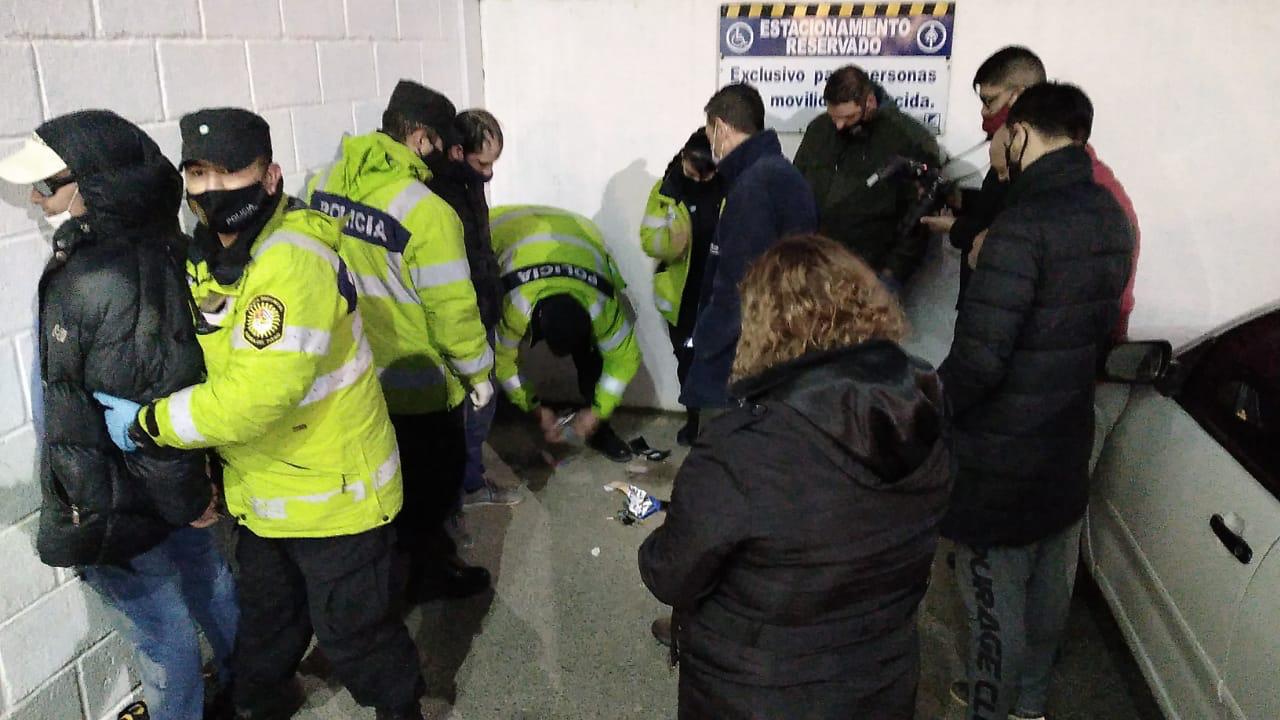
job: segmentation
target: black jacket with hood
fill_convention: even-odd
[[[160,543],[174,528],[198,519],[211,500],[204,453],[157,449],[125,455],[115,447],[104,428],[103,409],[91,395],[98,391],[144,403],[202,380],[203,360],[194,333],[190,298],[180,260],[185,242],[176,221],[182,188],[180,175],[143,130],[108,111],[85,111],[54,118],[36,131],[67,164],[76,180],[88,214],[64,223],[54,235],[54,252],[39,283],[39,354],[44,403],[44,435],[41,459],[42,509],[36,546],[43,562],[55,566],[120,564]]]
[[[949,490],[949,455],[943,440],[944,414],[939,380],[929,366],[888,341],[873,341],[854,347],[808,355],[733,386],[744,405],[713,420],[679,471],[665,523],[644,542],[638,554],[642,580],[660,601],[674,606],[682,673],[699,673],[704,687],[721,679],[738,685],[784,688],[841,680],[849,687],[881,688],[901,673],[912,672],[918,651],[914,627],[916,609],[925,592]],[[735,707],[728,697],[718,717],[754,717],[750,708]],[[793,717],[826,718],[806,706],[800,690]],[[887,716],[864,704],[866,718]]]

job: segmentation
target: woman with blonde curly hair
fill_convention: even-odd
[[[680,470],[666,522],[645,541],[638,556],[643,580],[658,599],[673,606],[680,671],[679,718],[822,720],[912,718],[919,671],[916,611],[925,591],[949,490],[949,455],[944,443],[941,387],[933,369],[897,346],[908,330],[901,307],[864,262],[829,238],[809,235],[786,238],[757,259],[742,284],[742,332],[735,363],[733,393],[742,405],[712,421]]]

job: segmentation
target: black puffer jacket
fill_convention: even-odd
[[[1134,238],[1131,223],[1111,193],[1093,182],[1091,159],[1083,148],[1069,147],[1041,157],[1008,187],[1003,211],[992,224],[962,302],[951,352],[940,368],[953,421],[958,470],[951,507],[942,532],[951,539],[971,545],[1024,545],[1051,535],[1082,517],[1087,504],[1087,468],[1092,444],[1095,377],[1118,317],[1120,299],[1129,275]]]
[[[183,239],[176,222],[182,179],[150,138],[133,124],[105,111],[88,111],[55,118],[37,131],[66,162],[77,180],[89,214],[65,223],[54,235],[55,250],[39,285],[39,341],[45,429],[41,473],[43,502],[37,544],[41,560],[52,566],[120,564],[158,544],[175,528],[198,518],[211,500],[203,453],[159,449],[126,455],[117,450],[104,429],[103,410],[91,396],[95,390],[145,403],[202,380],[203,363],[193,330],[190,300],[180,263]]]
[[[832,711],[806,705],[811,683],[840,682],[840,693],[869,694],[913,672],[918,651],[914,629],[916,608],[925,591],[949,488],[949,455],[944,443],[941,387],[932,369],[888,341],[875,341],[851,348],[806,356],[734,386],[735,394],[746,398],[744,405],[714,420],[680,469],[666,521],[641,545],[639,560],[642,579],[658,599],[675,607],[682,674],[698,673],[703,688],[721,681],[784,692],[796,688],[794,711],[776,717],[828,718]],[[728,689],[712,702],[718,719],[759,717]],[[858,707],[857,717],[898,717],[887,708],[843,696],[830,707]],[[701,717],[690,708],[682,690],[682,716]],[[908,680],[905,700],[910,707],[915,688]]]

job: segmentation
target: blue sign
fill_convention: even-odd
[[[812,5],[763,4],[722,5],[720,49],[722,56],[757,57],[950,57],[954,19],[954,3],[934,3],[892,3],[873,5],[816,4]]]

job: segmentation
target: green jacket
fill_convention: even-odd
[[[838,132],[829,116],[825,112],[809,124],[793,162],[813,188],[818,207],[820,232],[854,250],[878,272],[889,269],[900,282],[910,276],[923,257],[926,235],[917,233],[902,243],[897,240],[896,226],[917,198],[915,184],[899,178],[884,181],[867,188],[867,179],[897,156],[938,164],[940,152],[936,141],[928,129],[893,105],[882,104],[874,117],[854,136]]]
[[[693,230],[690,212],[684,204],[661,193],[663,182],[661,178],[653,187],[649,196],[640,229],[641,246],[647,255],[660,261],[660,270],[655,272],[653,292],[657,309],[670,325],[677,325],[679,321],[681,302],[690,268],[690,261],[693,242]]]
[[[505,281],[525,272],[525,282],[508,290],[504,298],[495,351],[496,378],[514,405],[527,412],[539,404],[536,394],[519,371],[519,347],[529,329],[534,308],[540,300],[553,295],[569,294],[589,312],[598,349],[603,357],[603,371],[594,393],[593,408],[601,419],[608,419],[621,402],[622,395],[641,364],[640,348],[619,296],[626,282],[606,250],[598,228],[586,218],[564,210],[541,206],[504,206],[491,209],[492,245]],[[554,273],[582,267],[613,287],[611,293],[603,292],[585,280]]]
[[[197,330],[207,369],[207,380],[160,399],[142,411],[140,423],[159,445],[181,449],[215,447],[224,463],[225,496],[230,514],[261,537],[328,537],[360,533],[391,521],[401,509],[402,489],[398,450],[353,291],[337,252],[344,239],[338,222],[312,210],[287,210],[288,199],[282,198],[275,212],[250,247],[250,260],[241,277],[231,285],[219,284],[204,261],[188,261],[189,284],[198,310]]]
[[[332,166],[318,173],[309,184],[305,199],[311,207],[335,217],[347,217],[346,234],[359,241],[346,244],[343,253],[353,275],[387,403],[391,414],[421,414],[452,409],[461,404],[469,387],[489,379],[494,359],[480,317],[466,253],[461,221],[450,206],[426,187],[430,172],[418,154],[381,132],[343,138],[341,159]]]

